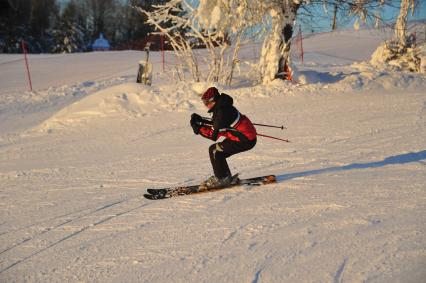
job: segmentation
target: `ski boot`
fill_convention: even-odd
[[[201,183],[201,186],[208,189],[218,188],[222,188],[233,185],[237,184],[239,181],[238,174],[237,174],[233,176],[231,175],[229,175],[223,178],[219,178],[215,176],[212,176],[205,181]]]

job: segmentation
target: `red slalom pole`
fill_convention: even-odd
[[[260,136],[269,138],[278,140],[286,142],[290,142],[289,140],[285,139],[283,139],[271,136],[261,134],[257,133],[257,136]]]
[[[303,65],[304,52],[303,49],[303,38],[301,30],[301,26],[299,26],[300,40],[301,56],[301,61]]]
[[[32,85],[30,73],[28,61],[27,56],[27,50],[25,46],[25,43],[22,39],[21,43],[24,55],[26,66],[28,79],[29,81],[30,89],[32,92]]]

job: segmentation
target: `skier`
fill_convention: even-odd
[[[208,109],[208,113],[212,113],[212,119],[206,119],[195,113],[191,115],[190,124],[195,134],[212,140],[217,141],[219,137],[226,137],[223,141],[212,144],[209,148],[209,154],[214,173],[214,177],[213,175],[201,184],[208,188],[216,188],[225,187],[237,182],[238,178],[233,177],[227,163],[226,158],[238,153],[250,150],[255,146],[257,139],[256,129],[250,120],[233,106],[233,98],[224,93],[220,94],[218,90],[214,87],[209,87],[201,97],[204,104]]]

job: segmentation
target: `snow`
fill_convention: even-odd
[[[420,72],[424,74],[426,74],[426,44],[422,46],[421,50],[421,54],[419,55],[420,59]]]
[[[260,133],[291,139],[291,144],[259,137],[255,149],[229,158],[231,170],[247,177],[276,173],[279,183],[260,187],[244,187],[159,201],[149,201],[142,197],[147,188],[196,183],[212,174],[208,154],[209,141],[193,134],[189,124],[190,113],[207,114],[198,96],[209,84],[174,82],[161,69],[161,54],[153,52],[150,57],[154,66],[152,87],[136,84],[137,65],[145,53],[132,51],[52,55],[30,55],[29,60],[35,91],[28,92],[23,59],[16,55],[0,54],[0,247],[0,282],[423,282],[425,277],[426,249],[425,227],[426,205],[426,78],[424,74],[377,70],[367,63],[382,39],[371,31],[360,30],[351,36],[344,32],[317,35],[303,41],[307,52],[304,64],[295,64],[304,80],[297,84],[275,81],[268,85],[255,84],[243,69],[232,87],[216,86],[233,97],[239,110],[257,123],[284,124],[288,129],[284,131],[258,127]]]

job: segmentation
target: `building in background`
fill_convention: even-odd
[[[98,39],[96,39],[92,45],[92,50],[95,51],[106,51],[110,50],[110,45],[108,41],[104,38],[102,33],[100,33],[100,35]]]

